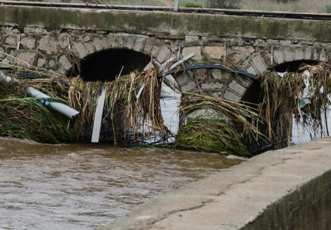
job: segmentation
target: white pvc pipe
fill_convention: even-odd
[[[96,109],[94,119],[92,135],[91,139],[91,143],[98,143],[100,138],[101,127],[102,123],[102,117],[104,108],[106,93],[106,89],[103,85],[102,87],[102,90],[100,95],[98,95]]]
[[[48,100],[52,98],[51,97],[32,87],[28,87],[26,90],[28,95],[37,99],[41,99],[40,100],[44,99],[46,101],[42,104],[50,108],[55,111],[60,113],[65,116],[71,119],[72,119],[78,115],[79,113],[80,112],[70,107],[69,106],[59,102],[53,102]]]

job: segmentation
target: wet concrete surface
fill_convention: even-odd
[[[1,138],[0,146],[0,229],[51,229],[95,229],[96,225],[111,224],[116,218],[126,215],[137,206],[161,193],[177,189],[188,183],[202,178],[239,162],[238,160],[230,160],[215,154],[209,154],[154,148],[136,148],[132,149],[114,148],[107,146],[79,145],[42,145],[37,143]]]
[[[201,180],[188,184],[177,190],[163,194],[154,199],[150,200],[132,212],[126,217],[118,219],[112,225],[100,226],[97,230],[228,230],[279,230],[283,229],[300,230],[331,230],[331,137],[320,140],[300,145],[294,145],[284,149],[269,151],[254,157],[240,164],[211,175]]]

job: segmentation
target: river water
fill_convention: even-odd
[[[103,146],[65,145],[44,145],[9,139],[0,139],[0,229],[38,229],[42,230],[65,229],[75,230],[93,229],[98,225],[111,223],[116,218],[127,214],[138,205],[163,192],[176,189],[185,184],[201,178],[237,163],[238,161],[226,159],[218,155],[160,149],[142,148],[128,149]]]

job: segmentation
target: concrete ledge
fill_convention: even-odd
[[[331,21],[319,21],[313,20],[268,18],[249,16],[238,16],[206,14],[191,14],[168,12],[154,11],[156,12],[140,11],[113,10],[54,8],[50,8],[19,6],[8,6],[2,5],[0,8],[0,26],[12,25],[20,27],[33,26],[40,26],[51,30],[72,29],[99,30],[116,32],[139,33],[150,34],[168,37],[172,37],[184,39],[186,35],[205,36],[210,37],[251,38],[289,40],[301,40],[317,42],[331,42]]]
[[[109,229],[116,230],[181,230],[187,229],[194,230],[279,230],[283,229],[298,230],[331,230],[331,139],[325,139],[304,145],[293,146],[286,149],[268,152],[255,158],[185,187],[177,191],[163,195],[151,201],[134,212],[128,217],[120,219],[110,226],[103,226],[98,229],[103,230]]]

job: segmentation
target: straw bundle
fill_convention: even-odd
[[[248,104],[235,102],[220,98],[197,94],[189,93],[185,93],[181,108],[183,115],[187,117],[195,111],[208,109],[213,111],[216,115],[215,118],[198,117],[189,119],[186,125],[184,125],[177,136],[177,145],[181,147],[188,147],[204,151],[212,151],[222,153],[229,153],[248,156],[249,154],[248,150],[244,143],[244,139],[248,138],[252,138],[257,141],[259,139],[264,138],[263,134],[259,131],[258,124],[260,123],[258,115],[258,111]]]

